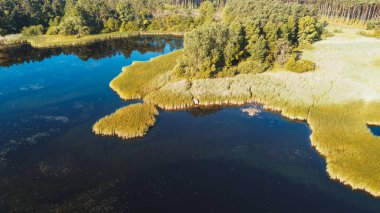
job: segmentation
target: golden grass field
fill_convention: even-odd
[[[177,59],[183,52],[179,51],[157,58],[145,63],[139,62],[123,69],[122,73],[111,82],[111,86],[124,99],[143,99],[147,103],[166,109],[181,109],[198,105],[262,103],[266,108],[280,111],[283,115],[293,119],[305,120],[312,130],[311,143],[327,161],[327,171],[331,178],[336,179],[353,188],[364,190],[376,196],[380,196],[380,138],[373,135],[368,128],[368,124],[380,124],[380,68],[377,63],[380,52],[380,39],[364,37],[358,34],[359,30],[348,28],[344,28],[334,37],[315,43],[313,49],[304,51],[302,57],[315,62],[317,66],[316,71],[303,73],[295,73],[278,69],[258,74],[246,74],[233,77],[210,79],[201,79],[190,81],[179,81],[171,77]],[[127,134],[121,133],[117,135],[125,138],[129,135],[142,135],[153,123],[134,119],[128,119],[129,113],[121,113],[117,111],[118,116],[109,117],[101,121],[106,128],[105,132],[97,123],[94,127],[96,133],[104,134],[125,130]],[[131,134],[131,128],[134,124],[141,127],[141,132]],[[120,129],[117,123],[122,123],[129,128]]]

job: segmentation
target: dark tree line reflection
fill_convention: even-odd
[[[94,59],[97,60],[121,54],[128,58],[130,57],[133,51],[137,51],[143,54],[147,52],[163,52],[166,45],[169,45],[172,50],[181,48],[183,44],[182,38],[173,36],[138,36],[140,37],[127,38],[104,41],[94,43],[84,46],[66,47],[43,49],[34,48],[29,45],[22,45],[10,48],[6,48],[0,49],[0,66],[8,67],[12,65],[32,62],[36,62],[62,54],[67,55],[76,55],[82,60]]]

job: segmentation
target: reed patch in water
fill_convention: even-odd
[[[99,120],[93,127],[93,132],[98,135],[117,136],[124,139],[127,139],[144,136],[148,132],[149,128],[155,124],[156,120],[156,116],[158,115],[158,111],[153,104],[135,104],[124,107],[118,110],[112,114],[105,117]]]

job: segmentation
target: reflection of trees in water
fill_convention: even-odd
[[[221,106],[201,106],[193,108],[186,110],[192,115],[195,117],[201,117],[210,115],[218,112],[222,110],[223,107]]]
[[[163,52],[166,45],[169,45],[172,50],[177,49],[182,47],[182,38],[171,36],[139,36],[141,37],[128,38],[97,42],[84,46],[62,47],[58,48],[40,49],[34,48],[29,45],[23,45],[12,48],[4,49],[0,49],[0,66],[10,66],[14,64],[20,64],[26,62],[32,62],[41,61],[48,58],[62,54],[67,55],[75,55],[84,60],[93,59],[97,60],[121,54],[128,58],[130,57],[133,51],[137,51],[143,54],[149,52]]]

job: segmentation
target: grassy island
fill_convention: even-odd
[[[158,112],[154,105],[148,104],[134,104],[127,107],[121,108],[111,115],[107,116],[100,120],[93,126],[93,130],[96,134],[112,136],[117,136],[126,139],[131,138],[140,137],[146,134],[150,126],[154,125],[156,120],[155,118],[158,114]]]

